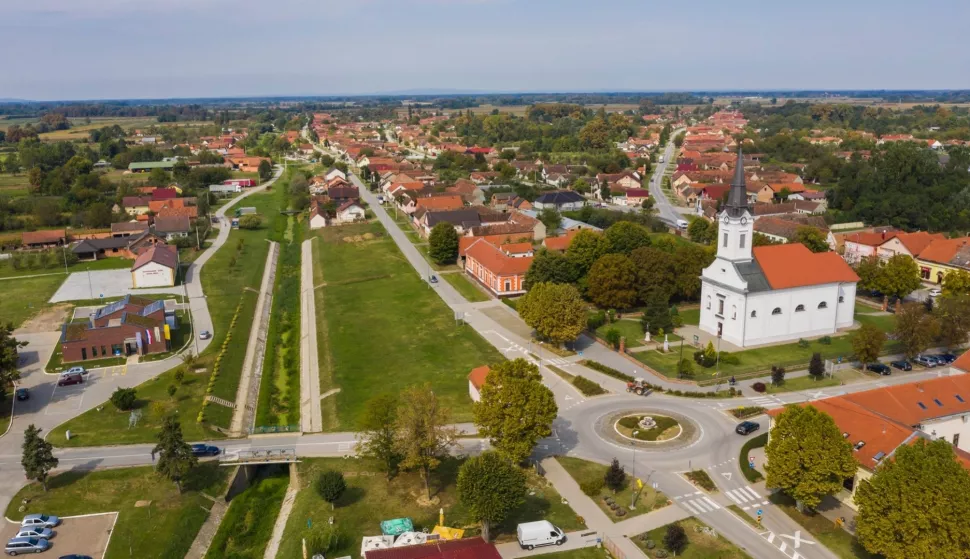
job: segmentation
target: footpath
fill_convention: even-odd
[[[323,431],[322,421],[320,383],[316,323],[315,298],[313,278],[312,238],[302,242],[301,289],[301,342],[300,346],[301,362],[301,429],[303,433]]]

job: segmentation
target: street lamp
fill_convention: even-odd
[[[635,486],[636,480],[636,438],[640,430],[634,430],[632,433],[633,441],[631,442],[633,454],[632,482]],[[635,509],[635,503],[637,494],[634,489],[630,507],[631,510]]]

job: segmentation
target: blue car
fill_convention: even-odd
[[[220,454],[220,449],[216,446],[201,444],[192,444],[191,447],[193,455],[201,457],[212,456],[216,456]]]
[[[947,365],[953,363],[957,359],[956,355],[949,353],[945,353],[934,356],[937,360],[939,364],[943,365]]]
[[[918,364],[925,367],[930,368],[939,365],[939,363],[935,357],[927,355],[918,355],[913,361]]]

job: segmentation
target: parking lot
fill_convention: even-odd
[[[142,292],[147,293],[169,293],[178,294],[183,292],[183,287],[157,288],[146,290],[132,290],[131,272],[126,269],[117,269],[86,272],[71,273],[50,299],[52,303],[68,301],[104,298],[121,297],[130,293]]]
[[[56,534],[50,541],[51,549],[45,554],[57,557],[69,554],[87,555],[93,558],[98,559],[103,557],[109,540],[110,532],[113,528],[117,513],[107,513],[102,514],[63,518],[61,524],[54,529]],[[19,523],[4,522],[0,535],[5,542],[16,535],[20,528]],[[56,511],[43,511],[47,513],[56,513]]]

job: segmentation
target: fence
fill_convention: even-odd
[[[626,554],[607,536],[603,534],[602,540],[604,548],[610,553],[610,555],[616,559],[626,559]]]
[[[301,432],[301,425],[277,425],[275,426],[254,426],[251,431],[251,434],[261,434],[284,433],[296,433]]]

